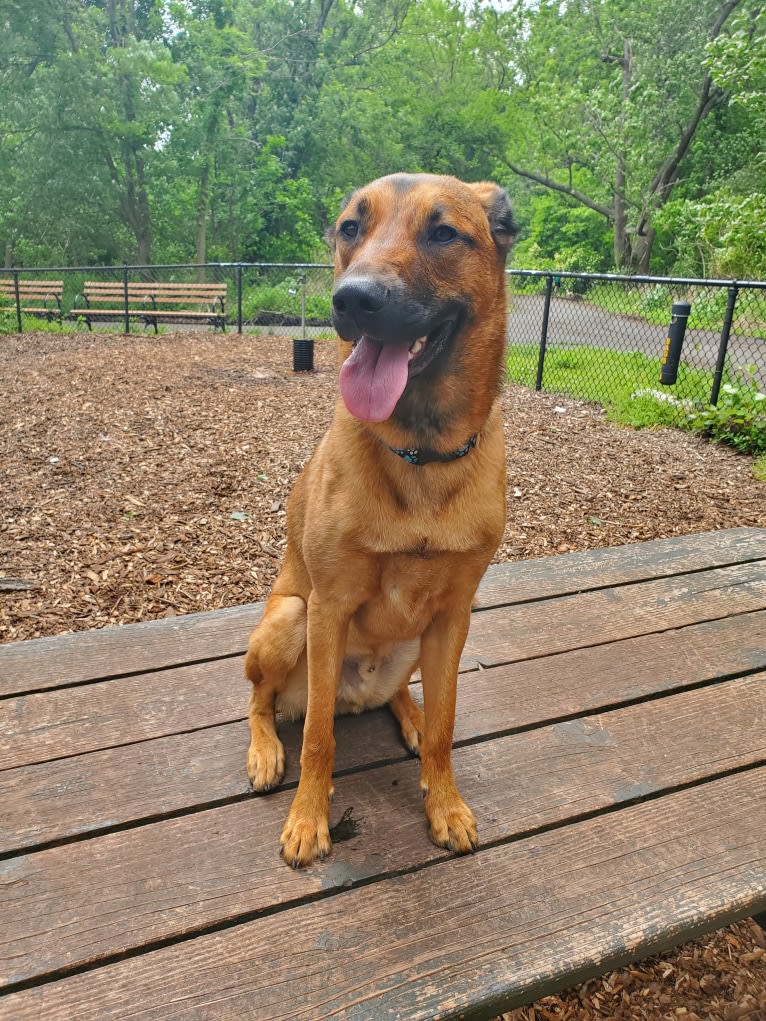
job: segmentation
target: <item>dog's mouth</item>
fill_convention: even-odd
[[[443,322],[428,334],[418,338],[408,347],[409,372],[410,376],[416,375],[429,365],[443,350],[450,336],[455,332],[457,324],[456,319],[449,319]]]
[[[340,389],[346,407],[354,417],[373,422],[383,422],[391,416],[410,379],[420,373],[438,357],[457,328],[457,320],[451,318],[443,321],[430,332],[411,341],[402,343],[382,342],[371,336],[363,334],[353,341],[352,353],[343,364],[340,371]]]

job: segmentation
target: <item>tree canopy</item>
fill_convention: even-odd
[[[766,8],[753,0],[511,0],[469,3],[456,0],[35,0],[0,0],[4,44],[0,59],[0,237],[5,265],[196,261],[288,261],[325,257],[322,236],[345,192],[372,177],[399,170],[451,173],[470,179],[493,178],[509,188],[522,229],[516,264],[564,269],[681,272],[753,277],[766,273]]]

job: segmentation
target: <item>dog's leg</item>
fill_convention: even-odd
[[[251,636],[245,661],[245,673],[253,686],[249,707],[251,738],[247,760],[247,770],[253,790],[266,792],[278,784],[283,777],[285,765],[284,747],[277,734],[275,720],[275,700],[289,672],[296,664],[306,644],[306,604],[300,596],[272,595],[267,604],[262,620]]]
[[[420,749],[421,767],[421,787],[424,792],[424,805],[430,828],[429,837],[438,845],[460,852],[472,851],[479,844],[475,817],[458,792],[452,773],[451,754],[455,714],[458,668],[470,621],[470,604],[464,610],[440,613],[422,636],[420,659],[425,707],[425,729]]]
[[[409,750],[415,755],[419,755],[421,743],[425,725],[425,719],[423,711],[412,699],[409,689],[409,677],[389,702],[389,706],[400,727],[403,739]]]
[[[335,753],[334,718],[337,687],[345,650],[351,613],[330,598],[322,602],[313,591],[308,600],[308,702],[304,728],[301,758],[301,774],[297,790],[280,839],[283,859],[294,868],[307,866],[315,859],[324,857],[332,850],[329,829],[329,800],[333,793],[332,774]]]

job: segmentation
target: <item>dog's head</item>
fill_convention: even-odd
[[[333,294],[333,324],[341,339],[353,345],[341,369],[340,386],[346,407],[355,417],[379,423],[393,416],[404,395],[416,399],[417,391],[432,385],[440,375],[453,373],[468,355],[467,347],[479,338],[493,337],[493,359],[505,339],[505,260],[516,232],[506,191],[491,183],[466,184],[451,177],[398,174],[379,179],[351,194],[329,236],[335,252],[335,284]],[[489,352],[473,352],[476,363]]]

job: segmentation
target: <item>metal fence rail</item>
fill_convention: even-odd
[[[688,407],[717,402],[723,385],[734,383],[766,390],[766,281],[709,280],[509,269],[507,274],[509,289],[508,377],[534,387],[603,403],[624,399],[665,404],[669,418],[687,413]],[[41,319],[23,314],[20,298],[21,282],[63,280],[61,328],[77,328],[70,310],[80,307],[85,281],[122,282],[127,296],[127,283],[151,282],[226,283],[226,320],[229,328],[242,332],[258,331],[311,338],[331,335],[330,310],[333,267],[328,264],[218,263],[140,266],[33,268],[0,270],[0,330],[15,332],[39,327]],[[674,301],[691,305],[677,377],[672,385],[663,386],[659,381]],[[112,324],[93,327],[140,331],[141,321],[122,314]]]

